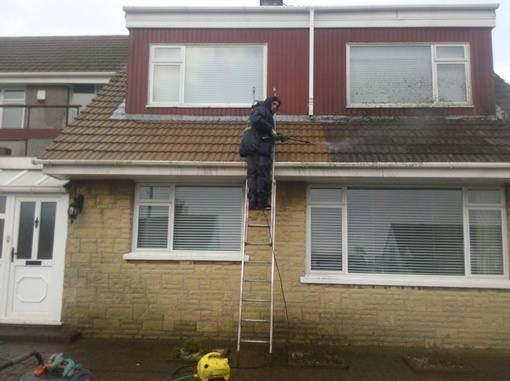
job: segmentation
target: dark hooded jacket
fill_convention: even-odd
[[[268,97],[265,101],[261,101],[252,106],[250,117],[250,123],[251,127],[244,132],[240,147],[240,155],[243,157],[253,154],[257,154],[269,157],[272,155],[274,141],[273,137],[274,123],[273,114],[271,111],[271,105],[274,100],[280,100],[276,97]]]

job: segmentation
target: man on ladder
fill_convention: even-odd
[[[275,141],[284,141],[288,140],[288,136],[283,134],[278,134],[275,128],[273,116],[278,110],[281,104],[280,98],[276,96],[268,96],[265,101],[261,101],[252,106],[250,118],[250,126],[243,135],[240,147],[240,155],[247,158],[247,172],[249,209],[267,209],[271,186],[271,177],[273,145]]]

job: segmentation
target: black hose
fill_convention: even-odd
[[[20,363],[26,360],[31,357],[35,357],[38,363],[38,365],[40,365],[44,364],[44,361],[40,353],[36,351],[31,351],[33,352],[26,353],[7,361],[6,363],[0,364],[0,370],[2,370]]]

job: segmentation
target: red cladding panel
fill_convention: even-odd
[[[376,42],[466,42],[470,43],[471,61],[473,108],[456,108],[434,109],[434,112],[456,115],[470,115],[495,114],[495,102],[492,60],[491,29],[487,28],[370,28],[364,29],[317,29],[315,33],[315,112],[319,115],[350,115],[354,116],[367,115],[381,116],[430,114],[431,110],[426,108],[414,109],[405,108],[399,109],[346,109],[346,43]]]
[[[308,29],[237,29],[134,29],[130,31],[128,77],[127,112],[135,114],[213,115],[248,115],[249,109],[215,108],[211,109],[195,108],[147,108],[149,47],[151,43],[268,43],[268,81],[267,86],[268,96],[275,87],[283,102],[280,114],[306,115],[308,99]],[[478,115],[495,113],[495,102],[492,57],[491,28],[340,28],[315,30],[315,115],[367,115],[382,116],[430,114],[431,110],[426,108],[412,109],[408,108],[394,109],[346,109],[346,43],[359,42],[469,42],[471,51],[471,61],[473,108],[456,108],[438,109],[434,108],[434,112],[456,115]]]
[[[307,114],[308,94],[308,29],[241,29],[237,30],[223,29],[130,29],[129,50],[128,81],[126,111],[133,114],[221,115],[245,115],[249,114],[249,109],[215,108],[211,109],[191,108],[146,108],[148,92],[149,52],[150,43],[268,43],[268,62],[267,85],[268,96],[272,94],[274,87],[282,100],[282,106],[280,110],[281,114]]]

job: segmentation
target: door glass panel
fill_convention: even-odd
[[[3,245],[4,229],[4,224],[5,220],[4,219],[0,219],[0,258],[2,258]]]
[[[41,202],[41,213],[40,222],[39,237],[38,252],[37,259],[52,259],[53,253],[53,248],[55,227],[56,207],[56,202]]]
[[[0,214],[1,214],[5,213],[6,201],[6,196],[0,196]]]
[[[19,228],[18,232],[17,253],[17,259],[31,259],[32,255],[32,248],[34,228],[35,214],[35,210],[36,202],[20,202],[20,209]]]

